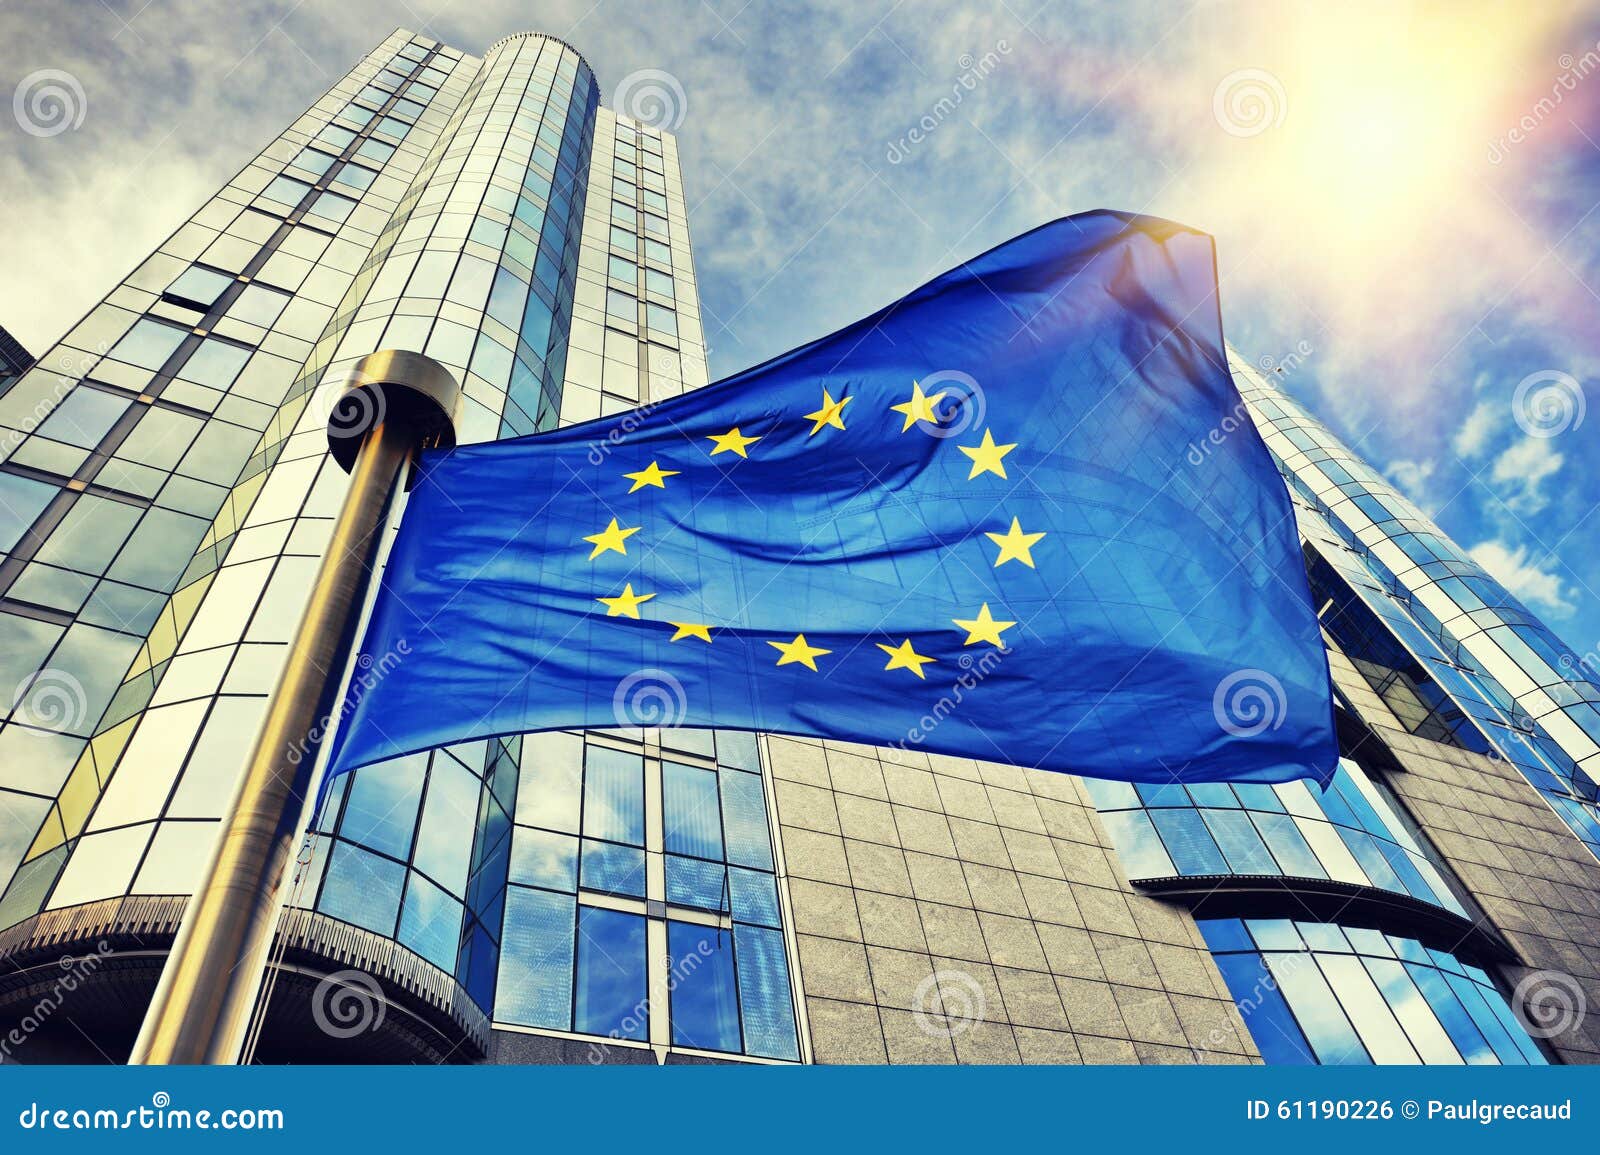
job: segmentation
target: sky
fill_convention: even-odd
[[[1169,217],[1217,236],[1226,335],[1416,502],[1594,666],[1600,662],[1600,415],[1585,412],[1600,376],[1600,0],[1532,4],[1068,3],[1053,0],[771,3],[766,0],[582,0],[521,4],[484,0],[233,0],[0,0],[0,83],[13,97],[0,172],[0,322],[37,353],[54,341],[226,180],[397,25],[477,54],[507,32],[538,30],[569,40],[595,68],[605,104],[676,124],[713,376],[723,376],[850,322],[962,260],[1054,217],[1105,206]],[[54,85],[68,91],[72,114],[46,134],[24,132],[26,95]]]

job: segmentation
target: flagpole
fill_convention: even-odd
[[[320,745],[337,718],[338,705],[384,529],[399,482],[420,448],[454,445],[454,418],[461,389],[449,372],[429,358],[410,352],[380,351],[356,363],[328,423],[329,450],[352,478],[285,665],[221,830],[212,859],[187,908],[129,1060],[129,1064],[230,1064],[238,1062],[277,921],[281,883],[307,820]]]

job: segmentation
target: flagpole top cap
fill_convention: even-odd
[[[404,350],[382,350],[364,356],[354,364],[328,418],[327,431],[331,455],[347,473],[352,470],[365,434],[382,424],[400,428],[415,449],[452,447],[456,444],[455,419],[462,389],[451,373],[432,358]]]

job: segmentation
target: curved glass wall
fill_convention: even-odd
[[[1270,1064],[1358,1065],[1363,1064],[1544,1064],[1546,1060],[1484,970],[1413,940],[1366,929],[1284,919],[1202,919],[1197,923],[1264,1059]]]
[[[662,728],[659,746],[644,743],[641,731],[559,732],[526,736],[495,1010],[497,1022],[618,1040],[667,1042],[678,1048],[791,1060],[799,1057],[786,947],[781,925],[775,863],[755,735],[739,732]]]
[[[0,864],[6,887],[0,923],[7,926],[38,911],[126,894],[184,893],[192,888],[247,747],[275,677],[347,480],[328,464],[323,419],[309,404],[338,342],[338,303],[358,291],[359,268],[442,138],[477,63],[432,41],[398,33],[372,53],[190,220],[60,344],[50,362],[83,377],[27,374],[0,398],[0,423],[12,427],[4,470],[23,470],[31,487],[17,508],[32,509],[31,526],[11,540],[0,568],[0,674],[36,693],[18,699],[0,741],[6,786],[25,789],[25,848]]]
[[[1582,676],[1583,662],[1416,508],[1310,415],[1248,365],[1234,357],[1229,361],[1242,395],[1288,483],[1305,536],[1318,556],[1310,566],[1314,587],[1345,609],[1339,620],[1328,623],[1376,691],[1396,705],[1394,673],[1408,662],[1431,697],[1420,713],[1401,706],[1396,713],[1402,723],[1423,736],[1495,753],[1513,763],[1590,849],[1600,856],[1600,790],[1593,775],[1600,772],[1600,686]]]
[[[1320,792],[1302,781],[1274,785],[1219,783],[1159,786],[1088,780],[1084,783],[1114,841],[1120,861],[1132,881],[1182,876],[1267,875],[1332,880],[1406,894],[1465,917],[1465,910],[1428,853],[1358,764],[1343,758],[1329,789]]]

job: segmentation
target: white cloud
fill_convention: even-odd
[[[1465,459],[1475,458],[1486,450],[1491,439],[1500,426],[1504,407],[1499,403],[1488,401],[1479,401],[1453,436],[1452,447],[1457,455]]]
[[[1468,552],[1473,559],[1514,594],[1532,607],[1541,608],[1558,617],[1568,617],[1574,609],[1569,590],[1558,574],[1549,569],[1544,569],[1530,557],[1528,549],[1521,545],[1511,547],[1499,540],[1490,540],[1473,547]]]
[[[1437,464],[1433,461],[1396,460],[1390,463],[1383,472],[1393,485],[1414,502],[1420,505],[1424,503],[1427,484],[1435,472]]]
[[[1513,510],[1523,513],[1535,513],[1543,509],[1549,500],[1540,489],[1544,480],[1559,471],[1565,460],[1564,455],[1555,449],[1552,439],[1525,437],[1496,456],[1489,475],[1502,499]]]

